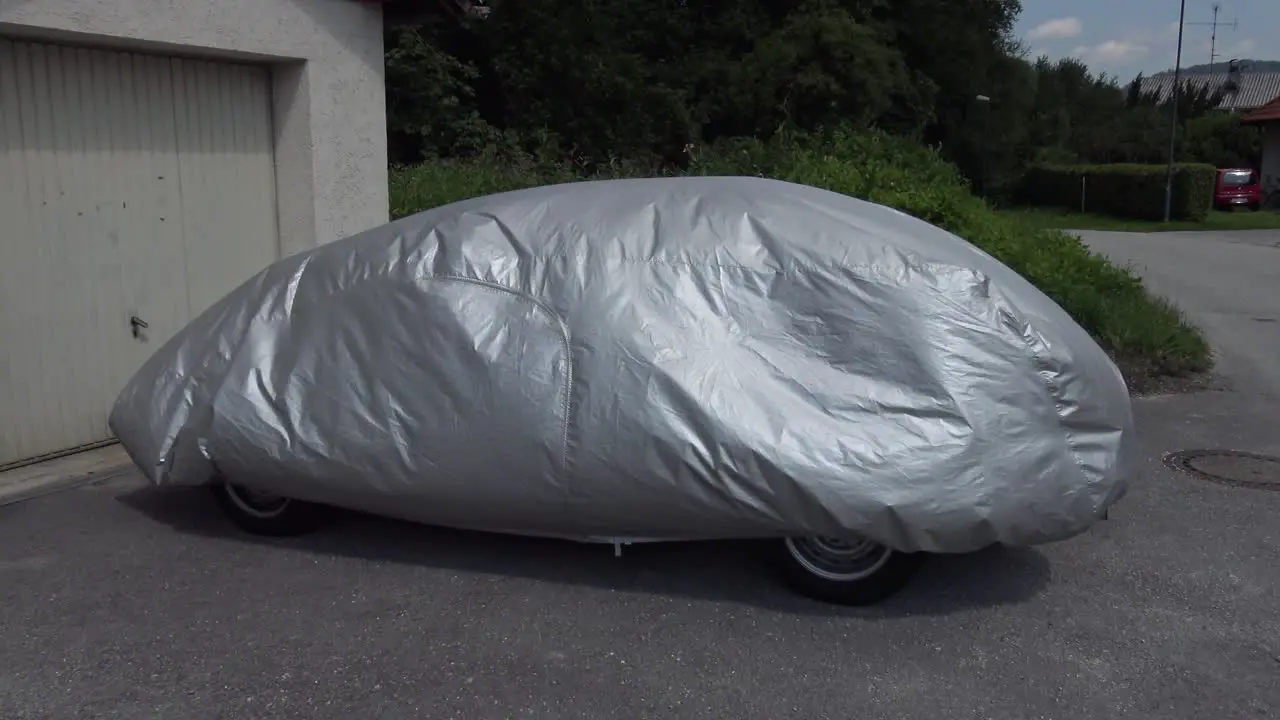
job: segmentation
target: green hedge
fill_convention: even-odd
[[[1108,165],[1045,165],[1032,167],[1023,178],[1020,194],[1023,203],[1044,207],[1058,207],[1077,211],[1143,220],[1163,220],[1164,212],[1167,165],[1112,164]],[[1216,168],[1209,164],[1185,163],[1174,165],[1171,219],[1200,221],[1207,217],[1212,208]]]

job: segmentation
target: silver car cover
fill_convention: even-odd
[[[1027,546],[1082,533],[1123,495],[1136,464],[1131,407],[1124,380],[1108,356],[1061,308],[1015,272],[960,238],[895,210],[815,188],[759,178],[695,177],[597,181],[542,187],[477,198],[426,211],[276,262],[206,310],[153,354],[122,391],[111,413],[110,426],[142,472],[155,484],[204,484],[218,477],[279,494],[453,527],[590,540],[860,535],[904,551],[966,552],[996,543]]]

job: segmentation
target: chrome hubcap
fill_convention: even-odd
[[[813,575],[832,581],[845,582],[860,580],[870,576],[882,568],[892,554],[890,548],[862,538],[814,537],[785,538],[786,547],[793,559]]]
[[[249,515],[260,518],[267,519],[278,516],[286,510],[290,503],[290,499],[272,494],[247,488],[243,486],[228,483],[224,489],[228,496],[239,509]]]

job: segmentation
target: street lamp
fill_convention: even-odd
[[[1174,79],[1172,88],[1171,121],[1168,160],[1166,179],[1164,214],[1164,222],[1168,223],[1171,218],[1174,166],[1178,120],[1178,103],[1180,91],[1181,71],[1181,57],[1185,19],[1186,0],[1181,0],[1178,37]]]
[[[990,111],[991,97],[980,93],[975,98],[977,102],[985,106],[980,143],[980,158],[979,193],[982,198],[986,199],[987,181],[987,138],[989,133]]]

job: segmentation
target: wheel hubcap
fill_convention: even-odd
[[[283,513],[288,507],[291,501],[287,498],[229,483],[223,487],[228,496],[240,510],[252,516],[265,519],[276,517]]]
[[[807,537],[786,538],[785,542],[790,555],[811,574],[831,581],[848,582],[866,578],[878,571],[888,560],[892,553],[890,548],[862,538],[838,538],[813,536]]]

